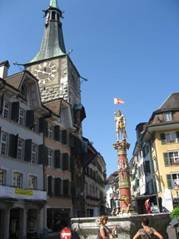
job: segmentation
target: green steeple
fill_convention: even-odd
[[[44,11],[45,13],[45,19],[44,36],[43,36],[40,49],[36,56],[30,61],[30,63],[55,57],[57,56],[61,56],[66,54],[65,44],[64,43],[62,25],[61,20],[62,16],[62,12],[58,7],[58,5],[57,0],[50,0],[50,4],[48,9]]]
[[[50,0],[50,7],[57,8],[58,8],[58,5],[57,0]]]

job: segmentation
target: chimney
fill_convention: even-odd
[[[2,61],[4,62],[0,62],[0,78],[4,79],[5,78],[7,77],[8,71],[10,65],[8,61]]]

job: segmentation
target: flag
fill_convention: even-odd
[[[119,98],[114,98],[114,104],[124,104],[124,100],[123,100]]]

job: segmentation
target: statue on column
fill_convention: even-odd
[[[118,110],[115,112],[115,116],[114,120],[115,118],[116,130],[116,137],[117,141],[120,141],[121,138],[121,141],[127,138],[126,131],[126,123],[124,115],[122,114],[120,110]]]

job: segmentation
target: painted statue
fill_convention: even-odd
[[[122,114],[120,110],[119,110],[115,112],[115,116],[114,120],[115,118],[116,130],[116,138],[118,142],[121,138],[121,140],[126,139],[127,135],[126,137],[126,124],[124,115]]]

